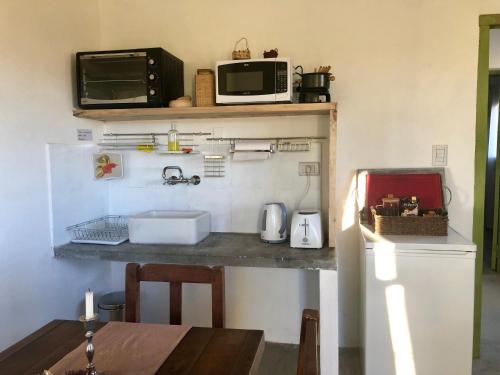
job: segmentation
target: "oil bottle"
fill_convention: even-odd
[[[178,132],[175,127],[175,124],[172,124],[170,129],[168,133],[168,151],[178,151],[180,150],[178,138]]]

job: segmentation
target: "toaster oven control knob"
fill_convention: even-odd
[[[149,58],[148,63],[150,65],[155,65],[156,63],[155,59],[151,58]]]
[[[156,79],[156,75],[154,73],[150,73],[148,77],[150,81],[154,81]]]
[[[151,88],[149,91],[150,96],[155,96],[157,92],[156,89]]]

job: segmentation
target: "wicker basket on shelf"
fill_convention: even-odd
[[[375,233],[383,235],[414,235],[437,236],[446,236],[448,233],[448,216],[437,215],[433,216],[389,216],[377,215],[375,209],[371,208]]]
[[[196,103],[196,107],[200,107],[215,106],[215,80],[214,71],[210,69],[198,69],[195,79]]]
[[[234,51],[233,49],[232,56],[233,60],[235,60],[250,59],[251,57],[249,46],[247,38],[243,37],[236,42],[234,46]],[[238,44],[243,41],[245,41],[246,47],[246,48],[241,50],[237,50],[238,46]]]

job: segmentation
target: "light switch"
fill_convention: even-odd
[[[93,136],[92,129],[77,129],[77,137],[78,141],[91,141],[93,140]]]
[[[436,167],[443,167],[447,166],[448,145],[433,145],[432,148],[432,165]]]

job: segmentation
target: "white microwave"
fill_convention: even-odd
[[[240,104],[263,103],[288,103],[292,101],[293,90],[292,86],[292,67],[289,58],[267,58],[263,59],[234,60],[224,61],[220,61],[216,63],[216,104]]]

